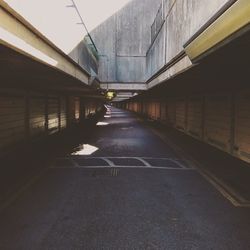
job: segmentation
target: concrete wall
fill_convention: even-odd
[[[158,34],[156,39],[153,42],[148,52],[147,61],[147,78],[149,78],[179,54],[184,51],[184,45],[201,27],[207,23],[209,19],[213,17],[224,5],[233,1],[229,0],[218,0],[214,1],[200,0],[164,0],[164,15],[165,21],[163,26]],[[186,67],[190,67],[190,63],[187,60]],[[173,65],[173,67],[179,67],[177,66]]]
[[[88,48],[88,46],[84,40],[78,44],[69,54],[70,57],[83,68],[91,75],[94,76],[98,74],[98,59],[92,52],[90,48]]]
[[[159,0],[155,1],[151,0],[133,0],[113,16],[103,23],[93,31],[91,33],[96,43],[101,55],[100,59],[99,76],[101,81],[106,82],[145,82],[164,66],[184,51],[184,44],[224,6],[233,0],[219,0],[213,1],[199,0]],[[172,65],[171,75],[179,73],[179,65]],[[190,66],[191,62],[187,58],[182,66],[182,70]],[[151,36],[151,24],[156,26],[155,32]],[[162,6],[162,13],[160,8]]]
[[[183,50],[184,45],[204,24],[230,0],[218,0],[214,1],[200,0],[176,0],[178,1],[170,0],[165,0],[165,9],[166,23],[165,27],[167,40],[166,43],[166,62],[168,62],[172,59],[179,53]]]
[[[106,82],[145,82],[146,78],[145,71],[146,73],[146,54],[151,42],[151,27],[160,4],[162,0],[134,0],[130,2],[122,9],[90,33],[92,36],[100,53],[99,72],[99,77],[101,81]]]
[[[164,25],[163,25],[160,30],[155,40],[150,48],[147,53],[146,64],[146,79],[148,79],[153,75],[160,69],[165,65],[165,34],[166,36],[165,32]]]

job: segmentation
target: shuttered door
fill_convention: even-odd
[[[155,117],[155,104],[156,103],[152,102],[150,104],[150,116],[153,120]]]
[[[80,98],[76,97],[75,98],[74,102],[75,106],[75,120],[78,121],[79,121],[80,117]]]
[[[135,102],[135,112],[138,113],[139,111],[139,107],[138,102]]]
[[[133,102],[131,102],[131,111],[134,111],[135,107],[135,103]]]
[[[247,92],[249,93],[243,92],[245,93],[239,93],[236,98],[235,120],[235,137],[234,154],[238,157],[246,161],[250,162],[250,91]]]
[[[190,98],[188,102],[188,106],[187,125],[187,129],[189,134],[193,136],[198,138],[202,138],[202,98],[196,97],[192,98]]]
[[[147,116],[150,117],[151,117],[152,111],[152,103],[150,102],[148,102],[147,109]]]
[[[161,103],[157,102],[155,104],[155,118],[156,120],[160,119],[161,109],[160,104]]]
[[[151,102],[148,102],[147,105],[147,110],[146,108],[147,112],[146,115],[147,113],[147,117],[150,117],[151,113],[150,109],[151,111]]]
[[[71,124],[75,123],[75,101],[74,97],[69,97],[69,112],[68,117],[69,121],[69,125],[73,125]]]
[[[212,145],[221,149],[228,152],[230,151],[230,142],[231,114],[230,95],[215,95],[213,96],[206,96],[205,109],[205,141]]]
[[[160,117],[161,121],[166,121],[167,113],[167,107],[165,106],[167,106],[165,102],[161,102],[161,119]]]
[[[0,97],[0,152],[1,152],[7,147],[19,142],[23,141],[25,138],[25,101],[23,97]]]
[[[45,113],[46,99],[41,97],[30,97],[29,104],[29,130],[30,136],[36,136],[45,133]]]
[[[60,102],[60,115],[61,125],[61,129],[62,129],[66,128],[67,124],[67,110],[66,103],[66,99],[65,97],[61,97]]]
[[[138,105],[138,111],[141,115],[142,111],[142,102],[139,102]]]
[[[170,99],[167,103],[167,121],[170,125],[175,126],[176,114],[175,108],[176,109],[175,101],[171,100]]]
[[[176,103],[176,128],[181,130],[185,130],[186,126],[186,104],[185,99],[180,99],[182,100],[177,100]]]
[[[130,102],[129,105],[129,110],[132,111],[133,105],[134,104]]]
[[[143,114],[146,115],[147,113],[147,109],[148,103],[147,102],[143,102]]]
[[[58,98],[48,98],[48,133],[51,134],[55,133],[59,131],[59,103]]]

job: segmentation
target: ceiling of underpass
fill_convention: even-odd
[[[29,57],[21,54],[7,47],[0,45],[0,52],[1,56],[0,63],[1,87],[11,87],[26,88],[30,90],[35,90],[58,91],[65,92],[70,91],[71,93],[76,92],[83,95],[86,94],[95,96],[100,94],[99,91],[92,87],[85,84],[73,77],[53,67],[48,66]]]

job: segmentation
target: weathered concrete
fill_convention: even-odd
[[[117,83],[101,83],[100,85],[102,89],[117,90],[132,90],[136,91],[136,90],[140,91],[147,90],[147,85],[143,83],[119,83],[121,84]]]
[[[167,63],[182,51],[184,45],[206,22],[228,2],[231,0],[223,0],[209,1],[203,0],[199,1],[195,0],[176,0],[178,1],[170,0],[171,1],[165,0],[166,12],[166,27],[165,25],[166,32],[167,42],[166,57],[166,63]]]
[[[149,1],[134,0],[94,30],[93,29],[92,34],[102,55],[100,61],[99,72],[100,80],[104,82],[115,82],[119,83],[134,82],[148,82],[150,88],[158,84],[171,78],[190,67],[193,63],[186,57],[178,56],[185,53],[184,46],[202,27],[206,28],[205,26],[211,18],[220,11],[222,13],[235,1],[231,0],[206,1],[199,1],[195,0],[187,1],[177,0]],[[153,75],[171,62],[171,66],[164,70],[163,75],[159,75],[157,80],[148,81]]]
[[[102,82],[145,82],[146,78],[145,74],[146,66],[146,54],[151,42],[151,27],[160,4],[161,0],[135,0],[130,2],[122,9],[90,33],[92,36],[100,53],[99,77]]]
[[[165,65],[165,45],[166,47],[165,40],[165,36],[164,23],[162,27],[160,30],[160,31],[156,37],[155,41],[152,44],[147,53],[146,64],[146,78],[148,79],[153,75],[161,68]]]
[[[192,63],[188,57],[189,56],[186,56],[182,58],[169,68],[168,68],[165,70],[160,74],[147,82],[149,83],[147,84],[148,88],[151,88],[155,86],[176,76],[176,75],[181,73],[187,70],[193,66]]]
[[[226,4],[233,1],[227,0],[209,1],[200,1],[194,0],[188,1],[176,0],[178,1],[170,0],[165,0],[164,3],[165,14],[164,12],[165,22],[157,37],[151,46],[147,58],[147,75],[148,79],[165,65],[170,62],[180,54],[184,52],[184,45],[201,27],[207,23],[210,18],[214,15]],[[156,83],[159,83],[172,77],[190,67],[191,62],[185,58],[185,63],[182,58],[180,63],[178,62],[179,58],[168,71],[171,72],[169,77],[160,76],[161,80]],[[149,88],[150,88],[156,85],[155,81],[149,83]],[[181,63],[181,71],[179,68]],[[165,71],[163,74],[166,75]]]
[[[95,56],[92,52],[87,43],[84,40],[78,44],[69,54],[70,57],[83,68],[90,73],[91,76],[97,76],[98,72],[98,57]]]

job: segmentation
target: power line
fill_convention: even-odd
[[[84,22],[77,6],[74,0],[71,0],[72,3],[73,4],[66,7],[73,7],[76,11],[81,21],[81,23],[77,23],[83,25],[87,33],[87,34],[89,37],[97,53],[98,51],[98,50],[88,30]]]

